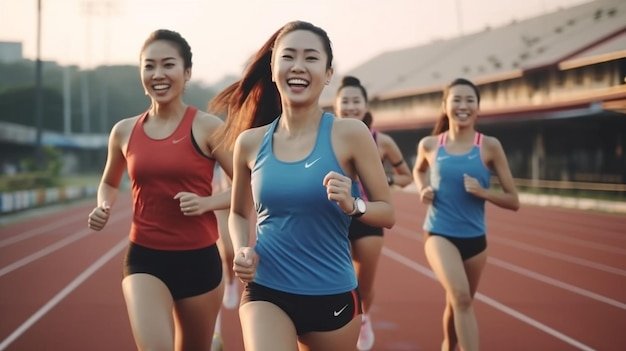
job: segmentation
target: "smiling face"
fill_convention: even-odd
[[[283,102],[288,105],[299,105],[317,103],[323,89],[332,76],[332,68],[327,68],[328,57],[321,39],[317,34],[307,30],[295,30],[281,37],[274,50],[272,60],[272,78],[276,85]]]
[[[362,121],[368,108],[366,100],[360,88],[355,86],[344,86],[338,93],[335,100],[335,111],[337,115],[343,118],[356,118]]]
[[[459,128],[473,128],[477,118],[477,114],[479,110],[478,98],[474,89],[468,85],[460,85],[451,86],[442,107],[444,112],[447,116],[451,127],[456,126]]]
[[[166,40],[156,40],[146,46],[141,55],[141,78],[143,86],[145,90],[154,102],[161,104],[166,104],[176,99],[180,99],[182,95],[186,81],[188,81],[191,75],[191,68],[185,68],[184,61],[176,45]]]

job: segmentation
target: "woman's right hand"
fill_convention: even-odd
[[[432,204],[432,203],[434,199],[435,195],[434,191],[430,185],[421,189],[420,194],[420,199],[422,203],[427,204]]]
[[[94,208],[89,215],[88,223],[88,227],[93,230],[99,231],[104,228],[109,218],[110,212],[110,206],[107,202],[103,202],[101,206]]]
[[[253,281],[256,273],[256,269],[258,262],[258,257],[255,251],[252,247],[242,247],[237,250],[233,263],[233,270],[235,274],[242,282],[247,283]]]

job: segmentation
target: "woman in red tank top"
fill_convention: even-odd
[[[140,73],[143,86],[151,101],[150,109],[141,115],[120,120],[113,128],[110,135],[107,160],[97,195],[97,207],[89,214],[89,227],[96,231],[104,228],[118,196],[120,182],[123,174],[127,169],[131,185],[133,205],[133,218],[129,237],[130,241],[124,262],[124,275],[122,286],[134,339],[139,350],[211,350],[212,337],[223,294],[222,267],[217,246],[218,232],[214,211],[228,208],[230,203],[230,190],[213,196],[211,183],[216,162],[224,169],[228,176],[232,177],[232,151],[221,147],[213,135],[223,124],[219,118],[186,105],[182,98],[185,85],[191,77],[192,56],[189,43],[177,33],[167,30],[157,30],[150,35],[143,46],[140,57]]]

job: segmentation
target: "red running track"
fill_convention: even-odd
[[[475,303],[483,350],[530,350],[539,351],[596,350],[611,351],[626,350],[626,216],[581,211],[524,206],[517,214],[488,205],[487,215],[490,258]],[[124,196],[116,206],[106,229],[100,233],[86,229],[86,218],[92,206],[91,202],[65,206],[50,214],[35,216],[0,228],[0,350],[22,351],[135,350],[120,287],[121,267],[130,221],[130,200]],[[414,194],[398,192],[393,195],[397,211],[397,225],[384,236],[386,241],[377,279],[377,298],[371,314],[376,335],[375,350],[396,351],[441,350],[441,317],[444,300],[443,291],[429,269],[423,252],[421,226],[425,210]],[[223,312],[224,351],[243,351],[237,313],[234,309]]]

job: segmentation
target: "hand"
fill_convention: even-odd
[[[353,211],[354,207],[354,201],[351,190],[352,190],[352,180],[349,178],[331,170],[324,178],[323,183],[327,190],[328,199],[331,201],[335,201],[345,213],[349,213]]]
[[[93,230],[99,231],[104,228],[109,218],[110,212],[110,204],[105,201],[100,206],[93,209],[89,215],[88,220],[88,227]]]
[[[421,189],[420,194],[420,199],[422,203],[426,204],[430,204],[434,201],[435,193],[431,186],[430,185]]]
[[[467,192],[476,196],[480,196],[480,195],[484,190],[477,180],[477,179],[470,176],[466,174],[464,174],[464,183],[465,189]]]
[[[202,214],[206,211],[203,206],[202,199],[201,197],[194,193],[186,192],[178,192],[173,198],[179,200],[181,212],[186,216],[197,216]]]
[[[246,283],[250,282],[254,279],[259,258],[258,257],[254,249],[250,247],[242,247],[238,249],[233,261],[233,270],[235,274],[242,282]]]

